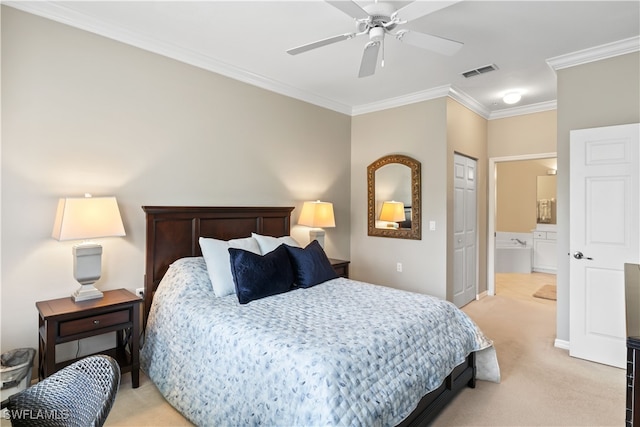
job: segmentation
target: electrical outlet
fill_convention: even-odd
[[[144,288],[136,288],[135,292],[138,297],[144,298]]]
[[[403,270],[402,271],[403,266],[402,268],[402,263],[398,262],[396,266],[397,273],[398,272],[402,272]]]

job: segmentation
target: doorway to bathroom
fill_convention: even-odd
[[[487,295],[496,295],[496,274],[529,274],[533,273],[554,274],[556,257],[555,244],[555,225],[552,220],[555,216],[555,196],[544,192],[538,193],[538,176],[552,176],[555,172],[556,152],[494,158],[489,158],[489,192],[487,272]]]

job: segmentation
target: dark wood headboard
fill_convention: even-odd
[[[174,206],[143,206],[142,208],[146,214],[146,240],[144,302],[144,325],[146,323],[155,290],[172,262],[184,257],[201,256],[198,237],[206,237],[224,240],[248,237],[254,232],[260,234],[278,237],[290,234],[290,217],[293,207],[196,207]]]

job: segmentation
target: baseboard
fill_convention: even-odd
[[[554,346],[561,349],[568,350],[570,349],[570,342],[565,340],[555,339],[554,344]]]
[[[485,291],[481,292],[482,293],[476,295],[476,300],[479,300],[487,296],[487,291]]]
[[[550,274],[557,274],[557,269],[548,268],[550,269],[544,268],[533,268],[533,272],[536,272]]]

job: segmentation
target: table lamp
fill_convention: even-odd
[[[386,221],[394,224],[388,224],[388,227],[398,227],[397,221],[398,222],[407,220],[406,219],[403,202],[391,201],[385,201],[382,206],[381,211],[379,218],[380,221]]]
[[[324,242],[325,232],[323,228],[335,227],[335,221],[333,208],[333,204],[328,202],[322,202],[319,200],[315,201],[304,202],[304,204],[297,224],[305,226],[312,227],[309,233],[310,237],[310,241],[317,240],[323,249],[324,247]]]
[[[88,194],[83,197],[69,197],[59,199],[52,237],[60,241],[73,240],[84,240],[83,242],[73,246],[74,264],[74,278],[82,285],[71,295],[75,302],[99,298],[103,296],[102,292],[95,288],[94,283],[101,277],[101,264],[102,246],[87,239],[106,237],[126,236],[116,199],[115,197],[92,197]]]

